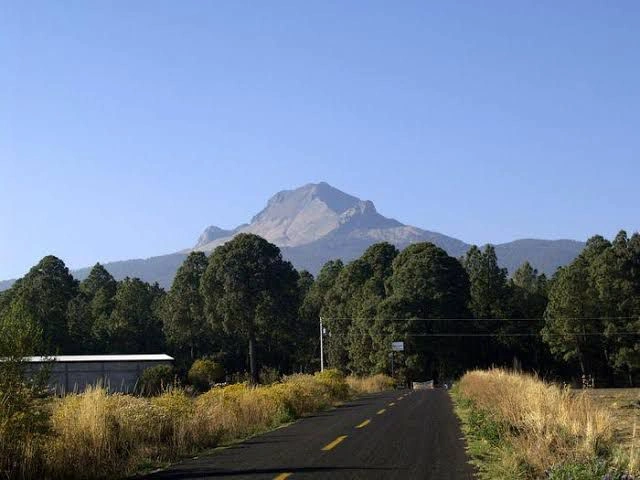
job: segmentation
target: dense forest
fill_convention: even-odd
[[[536,371],[550,378],[569,380],[591,375],[599,386],[632,384],[638,380],[640,369],[640,235],[620,232],[612,242],[598,236],[591,238],[583,252],[572,262],[547,279],[526,262],[510,276],[498,266],[494,247],[471,248],[464,258],[454,258],[430,242],[414,244],[401,251],[386,242],[370,246],[359,259],[345,265],[339,260],[327,262],[316,278],[284,261],[278,247],[257,236],[242,233],[207,256],[195,251],[184,260],[169,291],[131,277],[117,283],[104,267],[96,263],[87,279],[77,282],[60,259],[48,255],[0,297],[0,353],[3,357],[34,354],[153,353],[165,351],[175,356],[178,368],[185,372],[196,358],[210,358],[222,364],[227,372],[249,372],[255,382],[265,369],[282,373],[319,370],[319,319],[323,319],[326,364],[359,375],[390,371],[393,359],[396,377],[405,380],[434,378],[445,382],[470,368],[497,365]],[[406,349],[391,356],[391,341],[404,341]]]

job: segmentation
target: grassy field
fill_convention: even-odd
[[[640,471],[640,454],[634,433],[634,423],[638,418],[638,409],[634,407],[638,390],[596,390],[580,391],[564,389],[529,375],[496,369],[487,371],[472,371],[464,375],[452,393],[468,444],[468,450],[484,479],[527,480],[541,479],[562,480],[616,480],[636,478]]]
[[[253,387],[240,383],[214,389],[194,397],[181,388],[172,388],[154,398],[120,394],[109,395],[104,389],[97,388],[59,398],[47,398],[41,406],[46,417],[39,422],[40,428],[33,428],[25,412],[17,412],[6,418],[0,417],[0,479],[73,479],[84,480],[120,478],[139,471],[162,465],[182,457],[239,440],[322,410],[356,395],[393,388],[393,380],[383,375],[363,378],[345,377],[336,371],[326,370],[315,375],[298,374],[285,377],[273,384]]]
[[[614,435],[616,440],[623,448],[640,448],[640,388],[634,389],[589,389],[585,391],[585,395],[591,399],[596,405],[606,410],[611,416],[613,420]]]

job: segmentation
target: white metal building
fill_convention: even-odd
[[[163,364],[171,365],[174,359],[170,356],[165,354],[134,354],[132,355],[67,355],[47,357],[28,357],[24,359],[27,366],[28,373],[33,375],[44,367],[50,368],[49,386],[58,393],[82,392],[88,386],[101,384],[113,392],[133,392],[141,374],[145,369]]]

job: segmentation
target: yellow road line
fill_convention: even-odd
[[[359,429],[364,427],[368,425],[371,421],[370,419],[367,419],[355,427]]]
[[[282,473],[275,477],[274,478],[273,480],[284,480],[291,476],[293,474],[290,472],[284,472],[286,473]]]
[[[387,410],[383,408],[383,409],[380,410],[376,413],[379,415],[383,414],[383,413]]]
[[[323,451],[327,451],[331,450],[347,438],[347,435],[343,435],[338,437],[333,441],[322,448]]]
[[[387,405],[389,406],[393,406],[396,404],[393,402],[391,402]]]

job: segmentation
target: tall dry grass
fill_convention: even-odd
[[[119,478],[140,470],[141,466],[152,466],[273,428],[285,422],[316,412],[348,398],[353,394],[368,391],[378,391],[392,384],[383,376],[373,379],[347,379],[336,371],[329,370],[315,375],[291,375],[272,385],[251,387],[245,384],[237,384],[211,390],[196,397],[189,396],[182,389],[171,389],[156,397],[146,398],[120,394],[109,395],[102,387],[54,400],[51,406],[50,432],[42,438],[37,453],[38,472],[25,470],[20,478],[84,479]]]
[[[618,454],[618,464],[626,464],[628,471],[633,474],[640,475],[640,432],[638,432],[638,427],[636,422],[634,422],[632,430],[632,435],[629,443],[627,447],[621,450]]]
[[[350,389],[357,394],[362,394],[382,392],[382,391],[389,390],[395,387],[395,381],[389,376],[382,374],[376,374],[378,375],[359,377],[353,376],[347,377],[346,381]]]
[[[524,472],[523,478],[546,478],[550,469],[564,465],[592,465],[596,461],[604,462],[611,461],[611,467],[622,467],[629,470],[629,465],[614,465],[615,443],[613,437],[613,419],[607,411],[597,406],[585,395],[544,382],[534,376],[494,369],[486,371],[471,371],[463,376],[456,388],[456,395],[467,402],[467,406],[471,408],[474,421],[491,425],[492,432],[488,436],[495,435],[499,438],[495,450],[489,456],[492,462],[502,462],[504,471]]]

